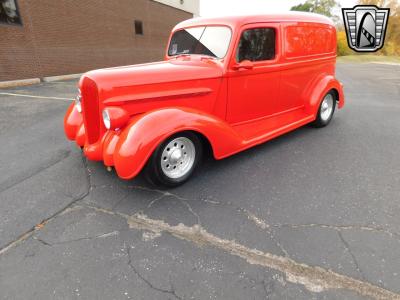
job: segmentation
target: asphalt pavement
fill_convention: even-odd
[[[140,177],[130,181],[120,180],[114,172],[107,172],[102,163],[86,161],[74,143],[66,140],[63,131],[63,116],[70,101],[76,94],[76,81],[55,82],[0,91],[0,299],[362,299],[367,298],[400,299],[400,65],[380,64],[338,63],[337,76],[345,85],[346,106],[338,110],[329,126],[320,130],[306,126],[269,142],[221,161],[206,159],[192,179],[182,187],[169,190],[158,190],[150,186]]]

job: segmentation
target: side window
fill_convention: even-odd
[[[274,28],[257,28],[246,30],[242,33],[236,55],[237,62],[240,62],[244,60],[257,61],[261,61],[270,60],[274,59],[275,55],[275,42],[276,44],[275,36],[276,36]]]

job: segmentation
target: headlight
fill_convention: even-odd
[[[76,98],[75,100],[75,104],[76,108],[80,114],[82,112],[81,99],[82,98],[80,94],[81,93],[79,93]]]
[[[129,119],[129,115],[127,111],[126,112],[123,108],[117,107],[107,107],[102,111],[103,121],[104,125],[107,130],[117,130],[122,128],[125,126]]]
[[[111,127],[111,121],[110,116],[107,110],[108,109],[104,109],[102,113],[104,126],[107,128],[105,129],[110,129]]]

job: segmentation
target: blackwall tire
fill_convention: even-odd
[[[186,182],[191,176],[201,160],[203,152],[203,146],[201,141],[196,134],[189,132],[181,132],[183,133],[178,133],[168,138],[157,147],[147,163],[145,170],[145,177],[150,183],[157,186],[174,187],[178,186]]]
[[[315,127],[319,128],[327,126],[330,122],[331,121],[335,111],[336,106],[336,102],[335,95],[332,93],[334,92],[330,92],[326,94],[321,102],[316,118],[316,120],[312,123],[311,124]]]

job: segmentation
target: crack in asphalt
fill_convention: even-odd
[[[141,274],[133,264],[130,249],[130,247],[126,246],[126,250],[128,258],[128,265],[138,278],[140,278],[146,285],[152,289],[161,293],[164,293],[169,294],[173,296],[177,299],[179,300],[183,300],[183,298],[177,295],[177,294],[172,284],[171,285],[171,289],[164,289],[157,287],[153,284]]]
[[[363,272],[359,263],[355,255],[351,250],[350,244],[344,239],[342,232],[344,230],[357,230],[381,233],[385,234],[400,241],[400,235],[398,234],[382,228],[374,227],[363,225],[339,225],[319,224],[315,223],[305,224],[268,224],[265,220],[261,219],[245,209],[242,210],[247,214],[249,219],[253,221],[258,227],[265,230],[269,233],[271,238],[286,256],[290,257],[288,253],[274,236],[274,232],[273,228],[279,229],[284,228],[298,229],[301,228],[321,228],[334,230],[338,235],[340,240],[351,257],[352,260],[357,271],[360,275],[363,280],[366,280],[366,276]]]
[[[294,229],[303,228],[314,228],[312,227],[326,228],[331,229],[336,231],[351,230],[357,230],[374,232],[379,233],[383,233],[387,235],[400,241],[400,234],[391,231],[383,228],[378,227],[374,227],[366,225],[337,225],[323,224],[311,223],[309,224],[277,224],[269,225],[278,228],[290,228]]]
[[[40,238],[34,236],[33,239],[37,241],[46,246],[49,246],[50,247],[54,245],[55,244],[51,244],[44,240]]]
[[[48,160],[47,162],[43,163],[38,167],[37,168],[33,168],[30,172],[28,172],[19,178],[14,178],[18,176],[16,176],[12,177],[0,184],[0,194],[17,185],[23,182],[44,171],[59,163],[70,156],[71,152],[72,151],[66,150],[62,150],[53,158]]]
[[[168,195],[164,194],[160,196],[151,201],[147,206],[147,209],[149,209],[157,202],[165,197],[168,197],[166,196]],[[172,197],[172,194],[171,195]]]
[[[355,256],[351,250],[349,243],[345,240],[341,231],[336,231],[340,239],[345,247],[347,251],[350,255],[352,258],[354,264],[358,272],[365,281],[366,279],[366,278],[364,274],[361,269],[359,264],[358,261]]]
[[[316,223],[302,224],[290,224],[286,223],[282,224],[270,224],[246,209],[241,207],[238,207],[230,203],[222,203],[218,201],[209,201],[205,199],[200,199],[200,201],[214,205],[226,205],[231,206],[240,212],[241,212],[258,227],[269,232],[271,235],[274,231],[274,229],[287,228],[297,229],[300,228],[311,228],[315,227],[332,229],[336,231],[349,230],[356,230],[367,231],[385,234],[400,241],[400,234],[381,227],[373,227],[369,225],[342,225],[320,224]],[[198,219],[198,224],[201,224],[199,215],[193,211],[189,203],[191,201],[195,201],[195,200],[182,197],[176,194],[165,191],[139,186],[129,186],[129,188],[147,191],[161,194],[161,196],[151,201],[148,206],[149,209],[157,202],[163,198],[169,196],[185,202],[188,206],[189,211]],[[282,247],[275,237],[275,241],[280,249]],[[288,255],[287,250],[281,249],[284,253]]]
[[[265,299],[269,299],[274,290],[275,284],[275,280],[281,284],[285,285],[285,282],[282,282],[278,280],[276,276],[278,274],[274,274],[272,277],[273,280],[268,280],[264,277],[261,279],[257,279],[243,272],[235,272],[233,273],[226,273],[226,275],[228,275],[235,276],[239,278],[236,282],[244,282],[246,288],[252,289],[258,287],[256,286],[261,286],[263,291],[265,294]]]
[[[44,219],[38,224],[31,228],[27,231],[21,235],[15,240],[10,242],[4,246],[0,248],[0,256],[32,236],[35,232],[40,230],[48,223],[54,219],[58,216],[63,214],[74,206],[75,204],[89,195],[91,188],[91,175],[87,165],[86,159],[82,155],[82,161],[85,171],[87,183],[87,190],[81,195],[76,197],[71,199],[73,200],[67,205],[61,209],[50,216]],[[44,241],[38,241],[44,243]]]
[[[269,228],[277,228],[277,229],[285,227],[296,229],[299,228],[309,228],[316,227],[332,229],[337,231],[346,230],[352,230],[352,229],[365,231],[369,231],[379,233],[383,233],[393,238],[400,240],[400,234],[386,229],[381,227],[375,227],[368,225],[342,225],[320,224],[316,223],[302,224],[270,224],[264,220],[244,208],[236,206],[230,203],[224,204],[218,201],[208,201],[204,199],[199,200],[214,205],[227,205],[231,206],[241,212],[245,214],[247,218],[255,223],[256,226],[262,229],[266,230]],[[178,199],[186,201],[188,203],[196,200],[184,198],[176,194],[171,193],[162,191],[163,190],[152,189],[140,186],[130,186],[130,188],[161,193],[163,196],[158,199],[152,201],[156,202],[165,196],[169,196],[174,197]],[[192,213],[199,218],[197,213]],[[151,207],[154,203],[149,206]]]
[[[82,195],[74,199],[66,206],[23,234],[19,238],[0,249],[0,255],[5,253],[33,235],[36,231],[40,230],[50,221],[74,208],[85,207],[101,212],[121,217],[127,220],[130,228],[152,232],[158,234],[165,232],[184,240],[195,243],[199,246],[211,246],[244,259],[249,263],[269,268],[284,273],[287,281],[301,285],[313,292],[319,292],[329,289],[345,289],[353,291],[361,295],[379,299],[400,299],[400,295],[367,282],[358,280],[320,267],[309,266],[290,259],[286,250],[282,248],[276,239],[272,238],[286,256],[278,256],[270,253],[248,248],[236,242],[220,238],[206,231],[201,225],[200,216],[194,211],[189,203],[190,200],[169,192],[138,186],[129,186],[129,188],[154,192],[162,194],[148,205],[148,209],[156,202],[165,197],[171,196],[177,199],[187,207],[188,211],[197,218],[198,223],[190,227],[183,224],[172,226],[162,220],[149,219],[146,215],[138,213],[130,216],[122,213],[86,204],[78,205],[77,202],[87,197],[92,189],[91,178],[91,173],[86,160],[82,155],[82,161],[85,171],[87,182],[87,191]],[[271,234],[271,230],[287,227],[292,229],[318,227],[336,230],[342,242],[353,259],[355,265],[364,280],[365,278],[354,255],[351,251],[350,246],[341,234],[342,230],[356,229],[384,233],[398,239],[399,235],[382,228],[378,228],[367,226],[345,225],[340,226],[324,224],[269,224],[243,208],[237,208],[246,214],[249,220],[253,221],[255,225],[265,230]],[[183,299],[178,296],[173,288],[169,290],[161,289],[156,287],[139,273],[133,264],[129,255],[129,264],[134,273],[140,278],[151,288],[160,292],[171,294],[178,299]],[[34,236],[34,239],[47,246],[98,238],[114,235],[115,231],[91,237],[85,237],[73,240],[51,243]],[[218,201],[211,204],[220,204]]]
[[[195,212],[189,203],[190,199],[187,199],[180,196],[176,194],[165,191],[154,189],[147,188],[142,186],[129,186],[129,188],[132,188],[138,190],[142,190],[151,192],[155,192],[161,194],[161,196],[155,199],[150,202],[147,208],[151,208],[152,205],[158,201],[165,197],[172,197],[176,199],[186,206],[188,210],[197,220],[197,224],[201,226],[201,219],[199,215]]]
[[[311,223],[309,224],[269,224],[264,220],[260,218],[246,209],[229,204],[234,207],[240,212],[244,213],[247,217],[250,220],[258,227],[267,232],[272,240],[281,251],[285,257],[290,258],[290,254],[289,253],[275,236],[275,229],[286,228],[298,229],[299,228],[311,228],[315,227],[332,229],[336,231],[340,240],[344,245],[354,264],[356,270],[364,281],[366,278],[355,255],[351,250],[349,243],[344,238],[340,231],[353,229],[358,230],[383,233],[393,238],[400,240],[400,235],[385,229],[381,228],[364,225],[335,225]],[[165,197],[169,196],[185,202],[192,214],[196,216],[198,220],[198,225],[201,225],[200,219],[199,215],[192,210],[189,201],[193,201],[193,200],[181,197],[179,195],[168,192],[155,189],[152,189],[140,186],[130,186],[130,188],[154,192],[161,194],[161,196],[151,201],[147,208],[151,208],[153,204]],[[220,205],[222,202],[211,201],[211,204],[216,205]],[[207,203],[209,201],[203,201]]]
[[[272,227],[263,220],[257,216],[246,209],[242,208],[239,208],[238,211],[245,214],[249,220],[253,222],[255,225],[263,230],[268,233],[270,238],[286,257],[290,257],[290,256],[287,250],[286,250],[275,236],[275,232]],[[243,222],[242,225],[240,226],[243,226]]]
[[[266,229],[270,228],[269,224],[268,224],[263,220],[256,216],[256,215],[245,209],[242,209],[243,211],[247,216],[249,220],[253,221],[256,225],[262,229],[266,230]]]
[[[276,237],[275,239],[275,233],[272,229],[268,231],[272,240],[273,240],[279,249],[283,252],[285,256],[289,258],[290,257],[289,253],[282,245]]]
[[[242,258],[251,264],[262,266],[268,268],[284,273],[287,281],[302,285],[309,290],[313,292],[321,292],[330,289],[343,289],[353,291],[363,296],[370,297],[377,299],[400,299],[400,295],[388,290],[367,282],[363,281],[316,266],[311,266],[297,262],[287,257],[279,256],[269,253],[249,248],[236,242],[220,238],[208,232],[203,228],[197,224],[191,227],[181,224],[174,226],[168,224],[161,220],[151,219],[142,214],[128,215],[102,208],[85,204],[83,207],[87,207],[99,212],[124,218],[128,223],[130,228],[149,231],[157,233],[168,233],[177,238],[191,242],[199,246],[208,246],[216,248],[235,256]]]
[[[92,240],[101,238],[105,238],[113,236],[119,235],[120,231],[116,231],[113,231],[93,236],[77,238],[78,239],[67,240],[56,242],[50,242],[36,236],[35,236],[32,238],[47,246],[51,246],[49,247],[60,245],[76,242],[78,242],[88,240]]]

